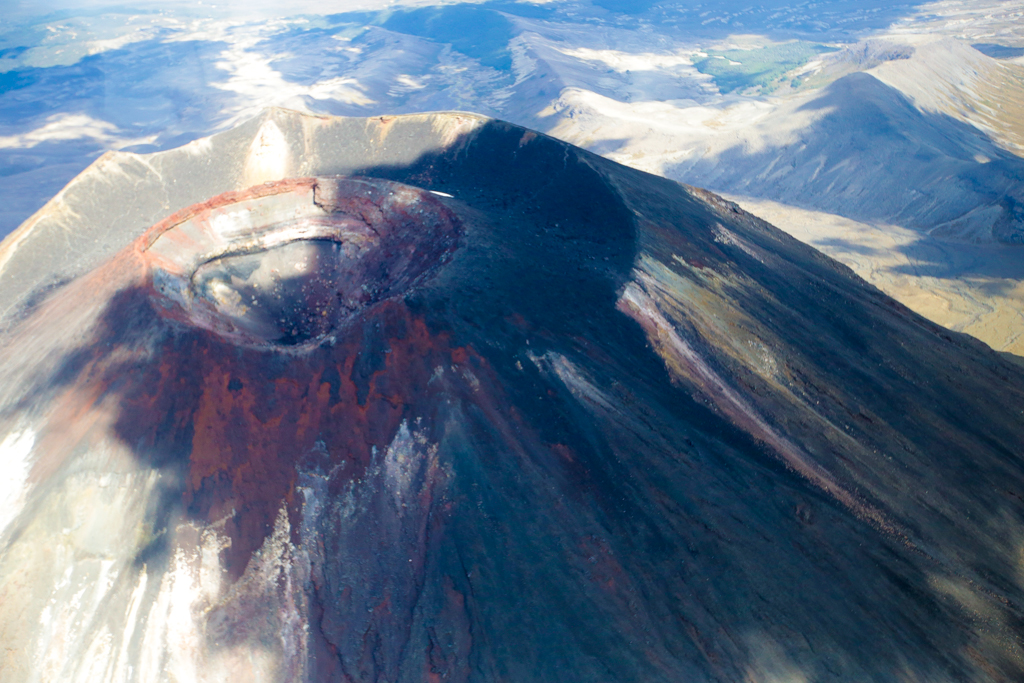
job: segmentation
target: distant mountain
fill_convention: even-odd
[[[1024,88],[1005,81],[1009,76],[999,64],[954,40],[926,42],[921,48],[882,41],[828,57],[816,78],[827,82],[828,73],[841,76],[822,89],[804,97],[792,97],[730,141],[714,141],[705,154],[694,156],[669,173],[715,188],[828,212],[863,221],[882,221],[957,240],[1018,243],[1024,241],[1024,211],[1021,192],[1024,162],[1013,150],[1020,133],[1013,119],[1014,106],[1024,105]],[[1002,100],[997,109],[980,104],[990,97]]]
[[[867,73],[853,73],[834,82],[812,100],[786,103],[768,119],[753,127],[748,140],[712,155],[706,155],[677,173],[722,190],[779,200],[861,220],[883,221],[970,241],[1024,242],[1024,196],[1021,189],[1024,176],[1024,161],[987,139],[975,128],[951,117],[920,111],[901,93]]]
[[[0,676],[5,680],[540,681],[1016,680],[1023,676],[1019,622],[1024,603],[1020,558],[1024,528],[1024,371],[977,342],[918,317],[838,264],[713,194],[628,168],[527,129],[465,113],[332,119],[273,110],[232,130],[165,153],[105,155],[0,247],[0,286],[9,297],[0,322],[0,450],[7,478],[0,493]]]

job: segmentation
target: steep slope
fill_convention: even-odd
[[[11,680],[611,681],[864,680],[993,681],[1024,676],[1020,637],[1024,493],[1024,373],[977,342],[926,322],[833,262],[716,196],[627,168],[523,128],[459,113],[368,119],[312,118],[278,109],[227,133],[170,153],[106,156],[0,248],[0,283],[13,299],[3,318],[2,458],[11,477],[0,540],[0,673]]]
[[[960,40],[945,38],[901,36],[896,45],[909,45],[910,53],[907,59],[884,61],[871,69],[870,73],[908,97],[920,110],[949,115],[976,127],[1002,147],[1018,154],[1024,153],[1024,128],[1021,123],[1021,114],[1024,109],[1024,71],[1019,64],[1003,59],[993,58]]]
[[[786,230],[789,234],[840,261],[892,297],[936,323],[982,340],[997,350],[1024,357],[1024,264],[1020,257],[1020,246],[994,243],[970,244],[931,237],[897,225],[856,221],[832,214],[797,208],[782,203],[748,197],[730,196],[747,210]]]

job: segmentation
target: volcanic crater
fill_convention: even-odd
[[[198,145],[142,157],[125,153],[103,158],[0,249],[0,286],[13,304],[0,315],[0,449],[11,503],[0,510],[0,678],[7,680],[454,682],[898,681],[1024,680],[1024,587],[1019,561],[1024,542],[1024,372],[982,344],[921,319],[838,264],[713,194],[637,171],[513,125],[457,112],[354,120],[273,111]]]
[[[407,291],[433,274],[453,253],[462,231],[459,219],[429,192],[401,183],[371,178],[322,177],[290,179],[266,183],[244,192],[228,192],[183,210],[154,227],[143,239],[156,301],[167,317],[211,330],[236,343],[262,347],[308,348],[322,342],[360,311]]]

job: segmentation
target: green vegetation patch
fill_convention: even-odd
[[[712,77],[722,93],[726,93],[760,86],[763,92],[770,92],[776,88],[786,73],[805,64],[820,54],[837,51],[837,48],[806,42],[794,42],[747,50],[707,51],[708,57],[694,63],[697,70]]]

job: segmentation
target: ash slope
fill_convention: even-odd
[[[4,313],[2,427],[5,464],[13,473],[0,539],[0,635],[7,648],[0,670],[5,679],[221,680],[470,681],[998,680],[1020,678],[1024,488],[1024,373],[983,345],[920,318],[825,257],[714,195],[633,170],[515,126],[457,113],[370,119],[315,118],[274,109],[255,121],[187,148],[144,157],[120,153],[103,158],[0,248],[0,282],[15,304]],[[138,241],[144,230],[172,212],[216,194],[283,177],[336,175],[377,177],[435,191],[462,226],[461,246],[429,281],[360,313],[322,346],[298,352],[236,346],[205,329],[165,321],[157,309]]]

